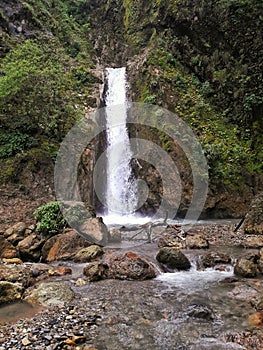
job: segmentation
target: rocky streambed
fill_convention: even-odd
[[[3,259],[0,268],[2,306],[0,310],[0,349],[102,349],[164,349],[262,349],[263,343],[262,327],[263,323],[263,307],[262,250],[259,245],[243,246],[248,237],[241,231],[235,232],[236,222],[214,223],[196,225],[183,237],[185,230],[176,225],[155,228],[152,233],[153,243],[124,241],[102,249],[97,246],[78,247],[73,258],[66,258],[62,261],[55,257],[64,256],[65,251],[53,249],[53,258],[49,263],[29,262],[22,262],[16,259]],[[3,302],[5,298],[18,301],[7,306]],[[164,252],[161,258],[156,259],[160,252]]]

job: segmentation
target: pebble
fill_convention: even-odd
[[[103,311],[99,306],[94,310],[87,310],[87,304],[83,302],[82,306],[78,301],[78,307],[75,305],[59,307],[54,306],[48,310],[45,310],[35,316],[30,320],[26,320],[20,321],[14,324],[3,326],[0,325],[0,337],[4,346],[0,347],[0,350],[14,350],[26,348],[26,349],[39,350],[71,349],[72,345],[76,350],[76,346],[85,343],[85,341],[95,336],[97,325],[97,320],[101,319]],[[84,349],[88,349],[90,348],[85,346]]]

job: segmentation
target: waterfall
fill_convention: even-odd
[[[137,203],[136,186],[136,182],[133,176],[131,165],[132,155],[126,122],[127,116],[127,98],[126,93],[127,89],[126,72],[126,68],[106,68],[107,75],[108,87],[105,99],[106,107],[106,125],[107,147],[107,160],[106,203],[109,216],[128,216],[134,213]]]

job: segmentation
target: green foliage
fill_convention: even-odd
[[[35,145],[36,145],[36,139],[26,134],[23,134],[19,132],[12,132],[14,133],[2,134],[0,136],[0,158],[8,158],[26,150],[29,149]]]
[[[44,42],[41,45],[28,39],[24,44],[19,46],[8,54],[3,60],[1,69],[0,84],[0,119],[5,130],[18,130],[22,133],[41,134],[58,139],[62,137],[68,129],[78,117],[79,111],[75,110],[73,95],[69,93],[72,83],[65,68],[68,59],[63,49],[58,46],[56,41],[50,41],[47,46]]]
[[[164,43],[162,40],[160,47],[150,51],[142,69],[141,79],[136,81],[136,89],[142,92],[138,99],[144,102],[154,97],[153,102],[161,101],[170,107],[168,108],[177,113],[195,132],[199,139],[208,162],[210,178],[214,181],[219,181],[233,188],[238,188],[242,183],[241,179],[245,168],[251,171],[259,171],[260,167],[255,165],[260,163],[255,157],[257,151],[252,151],[250,140],[239,139],[240,129],[234,125],[226,122],[222,115],[213,108],[209,98],[213,92],[212,86],[208,80],[202,83],[193,75],[186,70],[183,65],[168,58],[171,57],[164,47]],[[164,135],[159,135],[162,147],[168,152],[174,152],[171,140]],[[255,104],[255,99],[253,95],[248,102]]]
[[[67,223],[62,214],[60,210],[59,203],[57,202],[50,202],[46,204],[41,206],[35,211],[34,216],[37,222],[37,229],[41,234],[46,235],[55,235],[61,232],[67,225]]]

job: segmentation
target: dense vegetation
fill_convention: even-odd
[[[0,158],[4,158],[0,181],[15,180],[17,173],[13,171],[14,164],[27,161],[32,157],[41,161],[47,157],[54,157],[59,144],[67,132],[77,119],[84,115],[87,106],[86,102],[87,98],[92,92],[91,86],[95,78],[90,74],[90,69],[93,65],[86,37],[90,25],[85,21],[79,23],[75,20],[80,16],[81,6],[85,1],[44,1],[31,0],[27,1],[15,1],[0,3],[0,53],[2,57],[0,71]],[[75,15],[76,19],[73,18],[71,12]],[[94,102],[91,97],[89,101]]]
[[[241,188],[252,174],[262,174],[263,169],[262,165],[263,155],[262,149],[263,105],[263,59],[262,25],[263,17],[263,3],[257,0],[207,1],[180,0],[174,1],[134,1],[124,0],[123,5],[125,10],[124,15],[125,34],[126,39],[136,52],[140,52],[147,44],[150,50],[141,68],[140,78],[135,81],[136,96],[141,101],[158,104],[178,113],[196,132],[199,136],[210,167],[210,175],[215,182],[221,181],[228,186]]]
[[[140,0],[69,0],[63,1],[13,0],[0,3],[0,53],[1,57],[0,76],[0,156],[5,163],[0,178],[6,181],[13,177],[12,166],[14,157],[30,159],[39,155],[53,157],[60,141],[70,127],[94,101],[91,97],[87,106],[87,99],[94,94],[94,78],[90,72],[96,61],[102,64],[126,64],[127,60],[139,62],[136,71],[132,71],[130,78],[134,100],[161,105],[176,113],[189,123],[199,137],[210,166],[211,184],[221,184],[242,190],[243,186],[254,186],[253,179],[262,175],[262,152],[263,102],[262,88],[263,54],[262,36],[263,6],[261,0],[204,0]],[[163,148],[169,147],[169,140],[162,139]]]

